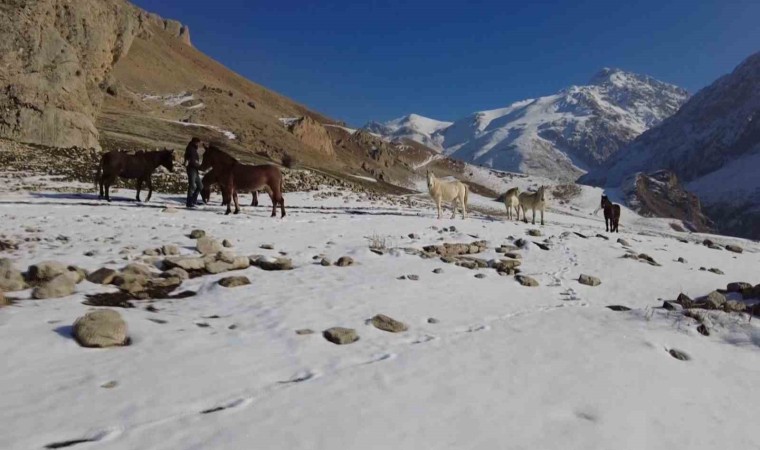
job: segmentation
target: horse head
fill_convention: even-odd
[[[164,166],[169,172],[173,172],[174,166],[174,151],[169,149],[165,148],[159,152],[160,154],[159,158],[160,162],[160,165]]]
[[[436,179],[434,174],[428,170],[427,173],[427,182],[428,188],[432,188]]]
[[[606,194],[602,194],[601,198],[601,202],[600,206],[603,208],[606,204],[610,203],[610,201]]]
[[[539,199],[541,202],[545,202],[546,201],[545,190],[545,186],[543,185],[539,188],[538,193],[539,195]]]

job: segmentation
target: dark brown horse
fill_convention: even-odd
[[[268,164],[264,165],[249,165],[241,163],[215,146],[211,145],[206,148],[200,170],[206,170],[210,168],[217,172],[217,183],[221,186],[223,197],[235,201],[235,215],[240,212],[237,192],[252,192],[267,187],[272,201],[272,217],[276,217],[276,211],[278,204],[281,209],[281,218],[286,215],[282,193],[283,179],[281,171],[277,166]],[[231,201],[227,201],[226,215],[231,212]]]
[[[151,176],[158,166],[164,166],[169,172],[173,172],[173,150],[164,149],[159,151],[140,151],[134,154],[121,151],[109,151],[102,156],[98,171],[99,199],[105,198],[110,203],[110,187],[118,177],[137,180],[136,191],[136,200],[141,202],[140,193],[143,183],[147,182],[149,191],[145,202],[150,200],[153,188]]]
[[[212,185],[219,184],[218,176],[218,172],[212,169],[203,177],[202,181],[203,187],[201,193],[201,197],[204,203],[208,204],[210,200],[210,196],[212,191]],[[258,202],[257,191],[252,191],[252,201],[251,206],[254,207],[258,206]],[[222,206],[228,205],[229,201],[222,191],[223,197]]]
[[[619,205],[612,203],[606,195],[602,195],[601,202],[601,208],[603,208],[604,212],[606,231],[611,232],[618,232],[619,222],[620,217],[621,213],[621,209]]]

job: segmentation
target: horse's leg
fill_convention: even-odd
[[[240,210],[239,206],[238,195],[237,190],[233,190],[233,198],[235,205],[235,209],[234,214],[239,214]]]
[[[149,191],[145,201],[146,202],[150,201],[152,194],[153,187],[152,186],[152,177],[150,177],[147,179],[147,183]]]
[[[605,222],[606,232],[609,232],[609,220],[607,214],[605,214]]]
[[[99,187],[99,199],[103,199],[104,196],[103,181],[104,174],[101,173],[98,181]]]
[[[140,197],[140,193],[142,186],[143,181],[142,178],[138,178],[136,182],[136,200],[137,202],[141,202]]]
[[[463,220],[466,219],[467,214],[466,205],[464,198],[463,196],[460,200],[462,209],[462,216]]]
[[[285,209],[284,202],[284,198],[281,193],[279,196],[279,202],[281,210],[281,218],[284,218],[286,214]]]
[[[252,191],[252,202],[251,206],[257,207],[259,204],[258,199],[258,195],[256,190]]]
[[[536,209],[534,206],[532,209],[532,225],[536,225],[535,224]]]
[[[544,209],[542,206],[541,211],[541,224],[543,227],[544,223]]]
[[[458,197],[456,197],[452,200],[451,204],[452,210],[452,214],[451,219],[454,219],[456,216],[457,207],[458,203]]]
[[[436,200],[438,216],[439,221],[442,217],[442,205],[441,207],[442,200],[441,198],[437,198]]]
[[[110,194],[110,188],[111,186],[114,182],[116,178],[115,176],[112,176],[105,179],[105,192],[106,200],[111,203]]]

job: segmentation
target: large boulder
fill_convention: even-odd
[[[65,297],[74,293],[76,284],[73,278],[64,273],[62,273],[48,281],[41,282],[32,292],[32,297],[36,299],[45,299]]]
[[[128,344],[127,326],[120,314],[116,311],[108,309],[103,309],[90,312],[79,318],[75,322],[73,326],[73,336],[78,343],[84,347],[103,347],[122,346]]]
[[[0,291],[10,292],[22,290],[26,288],[26,284],[22,273],[14,267],[12,261],[8,259],[0,259]]]
[[[236,256],[229,252],[219,251],[213,259],[206,262],[205,267],[206,272],[212,274],[216,274],[234,270],[240,270],[248,268],[250,265],[250,261],[248,257],[242,256]]]

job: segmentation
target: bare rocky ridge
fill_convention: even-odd
[[[660,217],[673,218],[683,221],[692,231],[705,232],[710,232],[710,221],[703,214],[699,199],[696,195],[685,190],[674,173],[667,170],[663,170],[649,174],[638,173],[630,177],[624,182],[623,189],[627,205],[643,216],[650,217]]]

